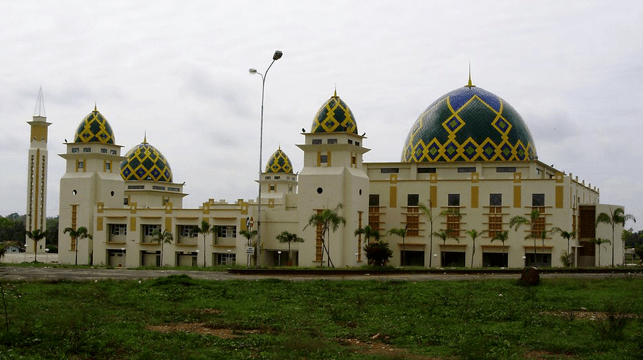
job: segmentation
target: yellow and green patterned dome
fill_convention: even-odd
[[[343,100],[340,99],[336,92],[324,105],[323,104],[315,116],[312,126],[311,133],[330,133],[345,132],[357,134],[357,127],[354,115],[350,109]]]
[[[410,130],[403,148],[402,162],[434,162],[443,161],[447,162],[462,161],[529,161],[536,158],[536,149],[530,131],[517,111],[503,99],[485,90],[475,86],[469,80],[469,85],[450,92],[433,102],[419,117]]]
[[[278,173],[293,174],[293,169],[292,164],[288,156],[279,148],[279,149],[272,154],[267,163],[265,173]]]
[[[127,159],[121,162],[121,175],[124,180],[142,180],[162,182],[172,182],[172,172],[169,164],[165,157],[153,146],[149,144],[144,139],[144,142],[131,149],[125,156]]]
[[[96,108],[82,120],[76,132],[74,140],[75,143],[92,143],[96,142],[106,144],[115,144],[115,138],[111,127],[105,117]]]

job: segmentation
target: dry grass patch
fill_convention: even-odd
[[[236,330],[224,328],[214,328],[210,325],[203,323],[181,323],[177,324],[149,325],[144,329],[148,330],[166,333],[183,332],[217,336],[218,338],[229,339],[242,337],[248,334],[259,333],[259,330]]]
[[[394,359],[426,360],[440,360],[440,358],[429,357],[425,356],[412,354],[408,352],[408,350],[397,348],[390,345],[379,342],[364,342],[357,339],[352,339],[337,339],[335,340],[344,346],[349,346],[355,348],[357,353],[371,355],[385,356]]]

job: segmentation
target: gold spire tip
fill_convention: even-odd
[[[475,87],[475,85],[473,85],[471,78],[471,66],[469,62],[469,71],[468,84],[465,86],[471,88],[471,87]]]

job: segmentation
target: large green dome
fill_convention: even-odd
[[[82,120],[76,131],[74,141],[76,143],[92,143],[96,142],[106,144],[115,144],[115,138],[111,127],[106,119],[96,108]]]
[[[530,131],[517,111],[503,99],[483,89],[470,84],[446,94],[435,101],[421,114],[410,130],[403,148],[402,162],[507,161],[528,161],[536,158],[536,149]]]
[[[121,162],[121,175],[124,180],[142,180],[164,182],[172,182],[172,172],[169,163],[163,155],[153,146],[149,144],[144,139],[144,142],[134,147],[125,156],[127,159]]]
[[[345,132],[357,134],[357,127],[353,113],[347,105],[336,93],[325,103],[320,108],[315,116],[312,126],[311,133],[330,133]]]

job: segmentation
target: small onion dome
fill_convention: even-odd
[[[96,108],[93,111],[83,119],[77,129],[74,140],[75,143],[94,143],[96,142],[106,144],[115,144],[115,138],[111,127],[106,119]]]
[[[144,142],[131,149],[125,156],[127,159],[121,162],[121,175],[124,180],[142,180],[164,182],[172,182],[172,172],[169,163],[163,155],[153,146],[149,144],[144,139]]]
[[[330,133],[345,132],[357,134],[357,127],[354,115],[350,109],[343,100],[341,100],[335,91],[334,95],[325,103],[321,107],[315,116],[312,126],[311,133]]]
[[[293,174],[293,169],[292,164],[288,156],[279,148],[279,149],[272,154],[267,163],[265,173],[280,173]]]
[[[506,161],[529,161],[536,158],[536,149],[530,131],[517,111],[503,99],[483,89],[476,87],[469,82],[468,85],[445,94],[430,105],[419,117],[410,130],[402,151],[403,162]]]

